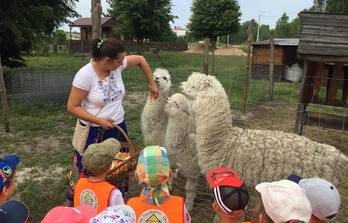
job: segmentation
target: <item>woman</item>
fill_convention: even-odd
[[[150,91],[150,96],[155,99],[158,97],[159,93],[156,83],[153,79],[151,70],[147,62],[143,56],[135,55],[126,56],[125,47],[117,39],[110,38],[105,40],[101,40],[97,39],[92,42],[92,57],[91,61],[79,70],[76,74],[72,86],[67,105],[67,111],[79,118],[82,125],[90,123],[91,127],[87,138],[85,148],[87,148],[89,144],[99,142],[105,139],[112,137],[124,142],[123,134],[115,127],[115,123],[122,128],[127,134],[126,124],[124,120],[124,110],[122,104],[125,92],[125,88],[123,82],[121,73],[126,68],[137,66],[141,68],[149,83]],[[81,154],[75,150],[74,153],[74,160],[75,172],[78,172],[79,177],[83,177],[83,168],[81,160],[82,158]],[[72,205],[73,197],[73,188],[70,186],[68,190],[68,201],[67,205]]]

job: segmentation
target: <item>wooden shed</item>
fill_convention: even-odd
[[[91,18],[79,18],[70,24],[69,23],[70,28],[75,27],[79,27],[80,29],[80,33],[81,37],[80,40],[91,40],[92,38],[92,22]],[[111,17],[102,17],[101,20],[101,29],[102,29],[101,33],[101,37],[103,38],[107,38],[112,36],[113,35],[112,30],[117,24],[115,20]]]
[[[339,129],[348,129],[348,123],[345,117],[335,115],[310,113],[306,111],[307,104],[316,104],[339,107],[347,108],[348,100],[348,14],[338,14],[316,13],[302,12],[299,14],[302,24],[302,29],[300,34],[298,52],[299,58],[304,61],[304,76],[301,87],[299,97],[297,113],[295,132],[301,135],[303,121],[308,121],[317,119],[323,125],[327,124],[330,127],[339,127]]]
[[[296,63],[299,63],[299,60],[297,56],[298,38],[274,38],[274,81],[279,81],[284,80],[285,66],[291,66]],[[270,52],[270,40],[266,40],[262,41],[256,42],[252,44],[253,48],[252,59],[252,73],[251,75],[253,79],[269,79],[269,74]]]

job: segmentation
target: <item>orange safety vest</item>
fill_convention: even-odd
[[[75,187],[74,194],[74,205],[75,207],[81,205],[87,205],[91,206],[96,209],[98,213],[102,211],[107,207],[108,207],[110,194],[116,187],[112,185],[105,181],[99,182],[92,182],[87,179],[89,178],[80,178],[77,183]]]
[[[172,196],[167,200],[162,203],[159,207],[155,204],[147,204],[143,195],[139,197],[131,198],[127,201],[127,205],[131,206],[134,210],[136,214],[137,223],[154,223],[158,222],[165,223],[184,223],[185,212],[184,211],[184,200],[182,197]]]

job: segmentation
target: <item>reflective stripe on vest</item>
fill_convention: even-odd
[[[80,178],[77,183],[75,187],[74,196],[74,205],[75,207],[81,205],[87,205],[91,206],[96,209],[98,213],[102,211],[107,207],[108,207],[109,199],[111,191],[116,188],[116,187],[104,181],[102,182],[91,182],[86,178]]]
[[[131,206],[134,210],[136,214],[137,223],[146,223],[150,222],[157,223],[184,223],[184,200],[182,197],[172,196],[161,204],[160,207],[154,204],[153,205],[145,203],[145,199],[144,195],[139,197],[131,198],[127,201],[127,205]]]

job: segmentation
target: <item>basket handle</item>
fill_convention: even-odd
[[[114,127],[118,129],[123,135],[127,142],[128,143],[131,145],[133,144],[126,133],[125,132],[119,125],[115,124],[114,123]]]

